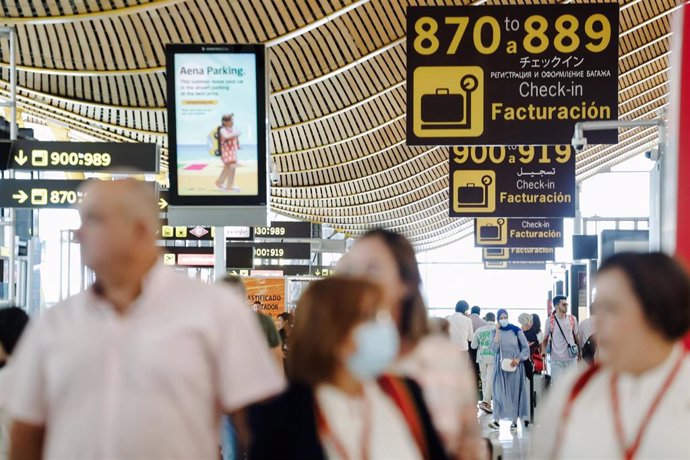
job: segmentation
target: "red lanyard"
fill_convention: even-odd
[[[654,415],[664,396],[676,378],[682,366],[685,354],[681,353],[673,368],[667,377],[664,383],[657,393],[654,399],[641,423],[634,441],[631,445],[626,445],[625,438],[620,412],[620,405],[618,389],[618,376],[613,374],[610,381],[611,398],[613,407],[613,414],[617,438],[625,460],[633,460],[638,451],[645,433]]]
[[[328,439],[333,447],[337,452],[341,460],[349,460],[349,456],[346,448],[330,427],[317,401],[315,399],[315,410],[318,430],[322,438]],[[371,434],[371,408],[365,394],[362,399],[364,412],[363,417],[363,421],[361,437],[361,460],[368,460]]]
[[[654,413],[658,407],[664,395],[675,379],[687,354],[687,352],[681,354],[659,392],[656,396],[642,423],[634,442],[631,446],[626,448],[620,415],[619,398],[617,387],[617,377],[614,373],[611,379],[611,397],[613,406],[615,427],[619,444],[626,460],[633,460],[638,450],[645,432]],[[603,368],[598,364],[593,364],[578,379],[572,389],[564,407],[558,427],[550,459],[554,460],[559,459],[564,437],[567,431],[567,426],[575,400],[582,392],[589,381]]]

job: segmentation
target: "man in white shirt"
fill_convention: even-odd
[[[249,404],[276,394],[284,388],[283,378],[271,358],[253,313],[244,306],[244,301],[227,288],[199,283],[160,265],[155,233],[159,226],[155,193],[144,183],[128,180],[112,182],[93,182],[86,185],[84,201],[80,207],[81,227],[77,233],[81,246],[83,262],[97,273],[95,286],[59,304],[31,325],[15,356],[8,409],[13,422],[10,459],[75,459],[86,458],[119,459],[218,459],[220,414],[237,412]]]
[[[572,366],[577,364],[579,356],[572,353],[570,350],[573,346],[577,347],[578,326],[577,319],[573,316],[567,313],[569,304],[566,297],[562,296],[555,296],[553,301],[555,312],[546,322],[545,329],[545,338],[543,344],[543,350],[550,350],[551,378],[552,384],[560,378]]]
[[[471,319],[466,314],[469,308],[469,304],[465,301],[461,300],[456,305],[455,309],[456,313],[447,318],[450,324],[449,331],[451,341],[457,346],[460,351],[467,353],[469,349],[469,342],[471,342],[474,336],[474,332]]]

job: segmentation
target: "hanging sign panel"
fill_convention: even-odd
[[[570,143],[575,122],[596,120],[616,120],[618,116],[618,47],[619,9],[618,4],[596,4],[564,5],[462,6],[433,6],[407,7],[407,144],[412,145],[483,145],[540,144],[553,145]],[[588,133],[589,143],[617,144],[617,130]]]
[[[470,147],[451,147],[450,154],[450,217],[575,217],[576,182],[575,177],[575,156],[570,146],[522,146]]]
[[[271,223],[270,227],[255,227],[254,232],[255,236],[259,238],[276,238],[283,239],[287,238],[308,239],[312,237],[312,226],[310,222],[283,222],[275,221]]]
[[[7,208],[30,208],[34,209],[55,208],[71,208],[82,202],[83,195],[79,188],[85,182],[81,180],[38,180],[4,179],[0,181],[0,207]]]
[[[555,261],[555,248],[482,248],[482,258],[483,262],[492,261],[532,262],[551,262]]]
[[[495,218],[476,218],[475,223],[475,247],[563,247],[563,219],[517,219]]]
[[[143,173],[155,173],[159,172],[160,149],[158,145],[153,143],[81,142],[14,140],[10,151],[8,168],[16,170],[47,171],[65,171],[98,172],[105,171]]]
[[[485,261],[484,264],[484,268],[488,270],[546,270],[546,264],[542,262],[525,262],[503,261]]]

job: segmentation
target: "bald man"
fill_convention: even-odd
[[[10,459],[218,459],[218,430],[222,413],[233,413],[254,402],[271,396],[282,390],[284,381],[266,346],[256,319],[240,297],[220,285],[206,285],[161,266],[155,233],[159,225],[155,194],[147,184],[129,180],[110,182],[90,182],[84,187],[85,196],[80,212],[82,223],[77,233],[81,245],[83,261],[97,274],[95,286],[53,307],[31,326],[14,359],[9,412],[12,423]]]

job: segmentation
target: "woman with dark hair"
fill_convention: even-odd
[[[532,314],[532,326],[531,330],[536,334],[539,341],[540,343],[543,339],[543,333],[541,325],[541,320],[538,314]]]
[[[530,352],[534,373],[541,374],[545,369],[544,361],[545,359],[545,354],[543,354],[541,345],[544,338],[544,334],[542,330],[540,317],[536,314],[532,314],[532,325],[529,331],[525,332],[525,334],[530,344]]]
[[[288,372],[291,383],[289,390],[274,400],[251,408],[249,418],[252,435],[248,458],[257,460],[384,459],[417,459],[442,460],[446,457],[427,410],[419,387],[412,381],[383,375],[384,371],[395,358],[399,344],[396,327],[388,313],[382,309],[383,297],[379,287],[367,281],[334,277],[312,283],[298,300],[298,311],[288,359]]]
[[[526,422],[529,416],[529,394],[526,382],[526,369],[521,363],[528,360],[530,352],[529,346],[524,333],[521,328],[509,323],[507,310],[501,309],[497,312],[498,322],[491,338],[491,349],[495,354],[494,378],[493,383],[493,420],[488,424],[491,429],[498,430],[500,420],[508,420],[512,421],[511,430],[518,430],[518,418]]]
[[[598,345],[598,362],[587,369],[571,375],[553,389],[543,410],[541,428],[536,441],[532,458],[690,459],[690,390],[690,356],[681,341],[690,328],[690,281],[680,265],[663,253],[642,254],[622,253],[613,256],[602,264],[596,277],[595,320]]]
[[[390,370],[397,374],[411,377],[420,384],[434,421],[448,451],[462,459],[484,458],[486,448],[481,438],[476,416],[476,384],[470,364],[458,351],[448,338],[429,334],[427,319],[428,313],[421,292],[421,278],[414,249],[408,240],[402,235],[382,229],[377,229],[369,232],[357,240],[346,256],[341,259],[336,270],[339,275],[348,275],[366,278],[376,283],[382,289],[385,305],[390,306],[392,316],[397,324],[401,345],[398,358]]]
[[[294,320],[293,315],[288,312],[283,312],[277,316],[278,328],[278,332],[282,346],[282,350],[284,358],[286,359],[289,348],[289,341],[292,331]]]

